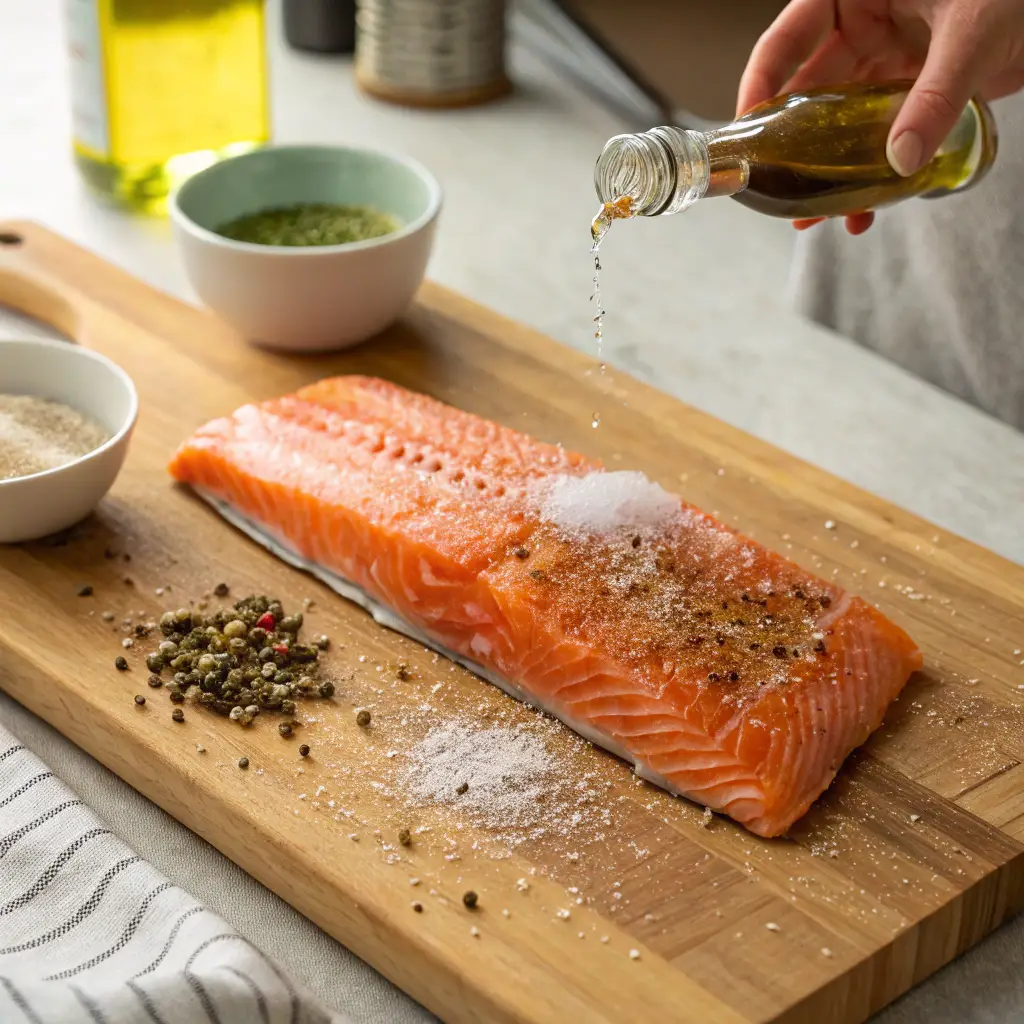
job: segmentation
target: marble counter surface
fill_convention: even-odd
[[[682,217],[617,225],[604,246],[605,356],[611,364],[1012,559],[1024,562],[1024,436],[789,312],[784,301],[792,230],[722,199],[699,205]],[[347,62],[295,55],[275,43],[272,55],[274,114],[278,141],[363,143],[403,151],[425,162],[440,178],[447,195],[431,277],[573,346],[593,349],[587,226],[595,208],[591,169],[604,140],[627,127],[529,53],[514,49],[515,96],[493,107],[455,112],[416,112],[383,106],[356,93]],[[96,203],[82,188],[69,157],[64,55],[57,0],[0,2],[0,217],[36,218],[166,291],[192,299],[173,250],[166,221],[133,219]],[[0,696],[0,718],[74,786],[141,853],[216,909],[339,1008],[364,1021],[421,1021],[426,1015],[347,952],[42,724]],[[891,1022],[1024,1019],[1024,983],[998,964],[1020,960],[1021,930],[1016,924],[885,1014]],[[951,993],[977,984],[969,1015],[941,1016]],[[41,331],[0,310],[0,334]]]

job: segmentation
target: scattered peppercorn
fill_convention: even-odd
[[[398,840],[401,845],[406,847],[410,846],[412,841],[410,831],[404,827],[398,833]]]
[[[78,588],[77,593],[77,597],[88,597],[93,595],[94,589],[92,585],[83,585]]]
[[[180,708],[176,708],[172,710],[172,718],[175,722],[179,722],[179,723],[184,721],[184,711]]]
[[[184,695],[180,689],[171,689],[169,693],[170,702],[179,704],[184,702]]]
[[[477,908],[478,904],[478,894],[474,891],[470,890],[465,892],[462,898],[463,903],[466,908],[472,910]]]
[[[457,786],[456,791],[457,795],[462,795],[466,793],[469,787],[468,783],[464,781]]]
[[[123,672],[128,671],[129,667],[127,660],[122,656],[118,656],[114,662],[116,669]]]
[[[292,735],[293,729],[291,724],[287,722],[283,722],[278,725],[278,731],[282,737],[289,737]]]
[[[307,757],[310,752],[310,748],[308,744],[303,743],[299,746],[298,750],[300,757]]]
[[[729,680],[732,682],[736,682],[739,678],[738,672],[732,670],[729,674]]]
[[[249,766],[249,761],[248,757],[243,756],[237,762],[239,769],[246,770]]]
[[[520,559],[524,560],[528,558],[530,553],[526,547],[518,547],[515,552],[515,556]]]
[[[134,697],[134,701],[136,705],[143,706],[146,702],[146,697],[140,694]]]
[[[364,709],[358,712],[356,718],[356,722],[358,726],[365,728],[369,726],[371,722],[371,714],[368,710]]]
[[[778,658],[783,659],[787,657],[787,652],[786,648],[782,645],[777,645],[773,647],[773,655]]]
[[[412,903],[412,908],[414,912],[418,913],[422,913],[423,907],[420,902],[417,901]]]
[[[406,665],[403,664],[398,666],[396,673],[397,678],[401,681],[408,681],[410,678],[410,671]]]
[[[154,688],[158,688],[162,686],[163,682],[159,675],[153,674],[148,677],[147,682],[150,687]]]
[[[116,553],[113,549],[108,547],[104,552],[104,558],[108,560],[112,559],[116,557]]]
[[[229,588],[228,584],[221,582],[216,585],[214,589],[214,595],[220,598],[226,597],[229,593]]]
[[[715,682],[719,681],[720,677],[718,673],[713,671],[708,674],[707,679],[711,682]]]

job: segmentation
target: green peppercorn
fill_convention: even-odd
[[[295,614],[286,616],[281,619],[278,625],[278,629],[283,632],[294,635],[298,633],[303,623],[303,617],[300,612]]]
[[[159,673],[163,669],[165,664],[163,656],[158,653],[152,653],[147,656],[146,661],[147,668],[154,673]]]
[[[296,709],[295,701],[288,699],[284,699],[281,703],[281,711],[286,714],[294,714]]]

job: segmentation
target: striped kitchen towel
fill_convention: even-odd
[[[7,1024],[302,1024],[339,1022],[225,922],[175,886],[124,844],[26,748],[0,727],[0,1023]]]

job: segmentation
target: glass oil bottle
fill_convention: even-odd
[[[991,112],[982,100],[972,99],[933,159],[913,175],[901,178],[886,161],[886,144],[889,130],[912,85],[908,80],[878,85],[852,85],[814,89],[769,100],[727,126],[707,132],[662,126],[643,133],[617,136],[608,141],[595,167],[595,186],[603,206],[594,225],[595,241],[616,218],[679,213],[704,197],[729,196],[755,211],[780,218],[797,219],[841,216],[875,209],[913,197],[940,197],[964,190],[982,179],[996,157],[997,135]]]
[[[91,187],[122,205],[151,212],[161,209],[170,190],[186,177],[221,158],[265,144],[270,135],[263,0],[63,0],[71,70],[73,141],[76,164]]]

